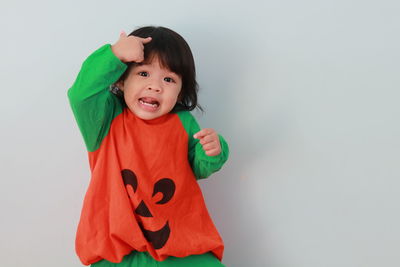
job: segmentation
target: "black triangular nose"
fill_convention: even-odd
[[[153,217],[151,213],[146,205],[143,200],[142,200],[136,209],[135,212],[137,214],[144,217]]]

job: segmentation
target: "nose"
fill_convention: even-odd
[[[160,83],[154,80],[152,80],[147,86],[147,90],[149,90],[153,91],[157,93],[160,93],[162,91],[162,87],[161,87]]]

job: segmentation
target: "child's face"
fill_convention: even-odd
[[[168,113],[172,110],[176,103],[182,86],[182,81],[180,76],[168,69],[162,68],[159,63],[158,58],[154,57],[150,63],[136,66],[132,68],[128,76],[123,83],[119,85],[120,89],[124,91],[124,99],[129,109],[137,116],[142,119],[147,120],[155,119]]]

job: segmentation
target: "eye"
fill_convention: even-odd
[[[138,73],[140,76],[147,77],[148,75],[149,74],[145,71],[142,71]]]
[[[127,185],[131,185],[133,189],[134,192],[136,192],[138,185],[138,181],[135,173],[132,171],[128,169],[125,169],[121,171],[121,173],[125,186]]]
[[[175,82],[174,79],[170,78],[171,77],[167,77],[163,79],[165,80],[165,81],[169,83],[170,82]]]
[[[154,190],[152,196],[153,198],[157,193],[161,192],[163,196],[162,195],[162,199],[155,203],[158,204],[164,204],[170,201],[173,196],[175,192],[175,184],[172,179],[167,178],[163,178],[155,183],[154,188]]]

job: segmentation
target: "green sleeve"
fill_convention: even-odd
[[[88,151],[94,151],[98,149],[103,139],[107,135],[112,121],[116,116],[122,112],[123,107],[118,97],[111,93],[109,89],[110,85],[117,81],[119,77],[123,74],[127,67],[127,65],[118,59],[111,50],[111,44],[106,44],[101,47],[91,54],[83,63],[80,71],[75,81],[72,86],[68,91],[68,96],[72,110],[82,135]]]
[[[199,140],[194,138],[193,135],[201,130],[196,120],[193,116],[189,111],[181,111],[177,113],[185,129],[188,134],[189,139],[188,156],[190,164],[197,179],[201,179],[206,178],[215,172],[221,169],[221,168],[228,158],[229,154],[229,148],[227,143],[224,138],[220,134],[219,137],[221,148],[221,153],[216,156],[210,156],[206,155],[201,144],[200,145]]]

